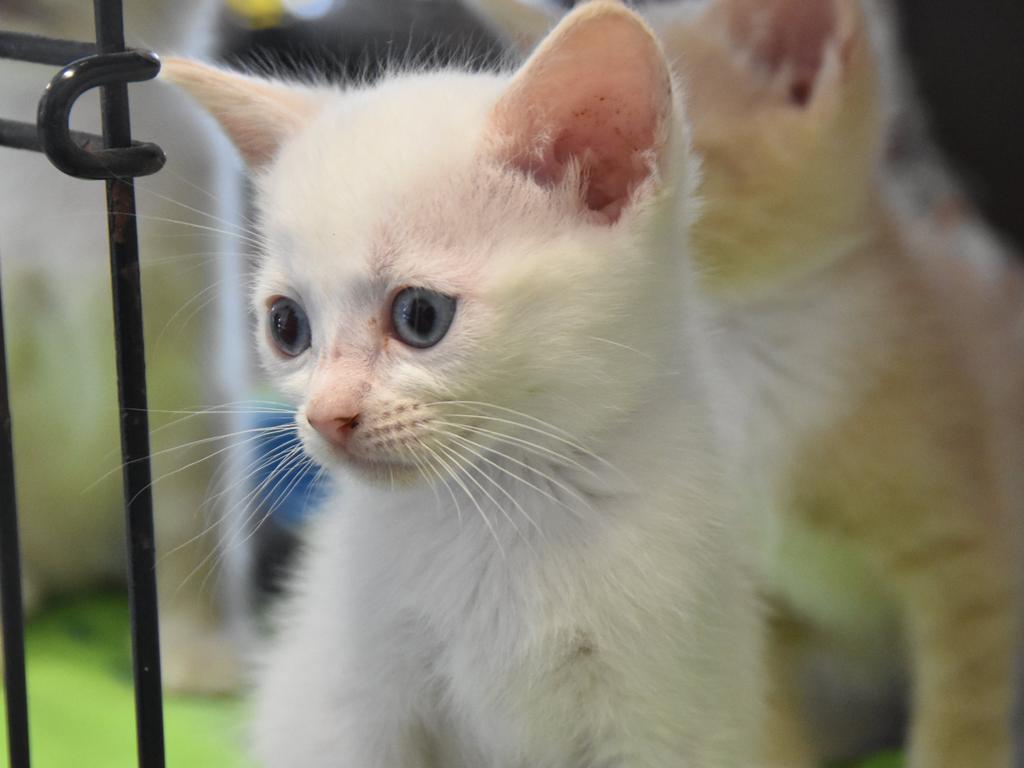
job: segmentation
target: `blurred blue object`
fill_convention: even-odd
[[[303,524],[326,494],[326,482],[323,477],[317,478],[317,467],[308,461],[299,461],[301,444],[295,430],[282,429],[294,422],[294,413],[259,414],[249,428],[271,430],[253,441],[251,465],[256,468],[250,480],[250,486],[255,497],[253,506],[264,515],[269,514],[268,521],[286,529],[295,529]]]

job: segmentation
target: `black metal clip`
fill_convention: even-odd
[[[163,150],[156,144],[145,142],[133,142],[131,147],[117,148],[93,148],[90,143],[76,143],[69,125],[70,113],[78,97],[91,88],[117,82],[138,82],[155,78],[160,69],[160,57],[149,51],[130,50],[122,52],[93,55],[73,62],[65,67],[51,80],[39,103],[37,125],[40,146],[51,162],[65,174],[86,179],[128,178],[154,174],[162,168],[166,160]]]

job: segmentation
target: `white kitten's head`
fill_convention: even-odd
[[[686,317],[685,240],[693,181],[679,101],[660,46],[640,19],[616,2],[593,2],[568,15],[513,77],[442,72],[403,75],[344,92],[285,86],[170,59],[164,75],[192,92],[217,118],[256,173],[257,201],[265,243],[252,298],[261,320],[258,344],[272,380],[299,403],[298,426],[307,451],[327,468],[350,467],[376,479],[445,475],[455,467],[520,455],[531,462],[570,463],[590,449],[599,450],[653,394],[664,369],[659,361],[681,335]]]

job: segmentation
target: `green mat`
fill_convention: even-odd
[[[57,604],[32,621],[26,632],[32,763],[35,768],[134,768],[136,759],[127,603],[121,595],[105,595]],[[242,758],[240,704],[227,699],[167,697],[165,703],[167,765],[171,768],[241,768],[246,765]],[[0,755],[7,764],[6,733],[0,733]]]
[[[865,762],[861,764],[861,768],[902,768],[903,762],[901,758],[897,755],[884,755]]]
[[[31,743],[34,768],[134,768],[136,760],[127,604],[121,595],[106,595],[59,603],[31,622],[27,634]],[[235,700],[171,697],[165,699],[166,746],[168,768],[251,768],[242,756],[241,729],[241,706]],[[895,755],[878,757],[855,768],[899,768],[903,764]],[[6,734],[0,727],[0,762],[7,764]]]

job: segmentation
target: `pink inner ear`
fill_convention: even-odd
[[[751,50],[757,62],[773,74],[785,73],[789,80],[789,94],[793,103],[800,106],[806,105],[812,94],[816,80],[822,66],[826,44],[837,34],[838,18],[834,0],[736,0],[732,2],[730,24],[733,37]]]
[[[571,161],[578,163],[583,176],[582,203],[615,221],[632,193],[652,172],[653,155],[662,148],[663,124],[671,109],[671,81],[659,48],[643,23],[619,5],[597,4],[570,16],[528,62],[494,112],[494,124],[499,133],[506,162],[531,174],[539,182],[549,186],[561,182]]]
[[[554,182],[560,181],[569,162],[574,158],[580,163],[585,179],[584,202],[590,210],[603,211],[625,201],[631,191],[650,174],[648,152],[654,147],[658,118],[649,100],[653,83],[640,84],[634,78],[629,84],[641,86],[639,91],[628,91],[625,83],[598,82],[590,75],[595,82],[579,82],[574,93],[563,96],[564,103],[557,108],[558,114],[549,116],[553,124],[561,127],[560,132],[552,138],[547,168],[535,169],[539,176]]]

